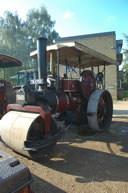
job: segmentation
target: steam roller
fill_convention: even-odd
[[[0,121],[0,132],[1,138],[4,143],[15,151],[28,157],[35,160],[39,160],[48,155],[53,149],[57,141],[65,130],[72,124],[80,125],[88,125],[88,128],[99,132],[103,132],[108,130],[111,123],[113,110],[112,98],[108,90],[102,89],[96,89],[96,79],[93,72],[85,69],[89,65],[84,61],[85,65],[80,64],[76,67],[81,67],[78,78],[67,77],[69,76],[66,67],[66,73],[60,78],[60,68],[59,64],[63,64],[63,61],[66,61],[64,57],[69,61],[68,65],[72,67],[75,62],[73,62],[72,56],[79,58],[85,56],[91,56],[93,60],[97,55],[88,48],[85,50],[80,44],[75,42],[69,45],[58,45],[46,46],[47,42],[46,38],[39,38],[37,41],[37,47],[36,56],[38,59],[38,79],[28,80],[26,76],[26,81],[22,87],[18,90],[16,90],[16,104],[9,104],[7,108],[7,112]],[[47,75],[47,58],[52,54],[53,59],[57,58],[56,65],[56,72],[52,73],[52,76]],[[99,53],[99,64],[103,60],[103,56]],[[111,63],[109,58],[105,58],[106,65]]]

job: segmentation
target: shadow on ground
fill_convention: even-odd
[[[116,118],[122,119],[122,118],[127,120],[128,122],[128,110],[114,110],[114,118],[118,119]]]
[[[59,188],[46,181],[45,180],[38,177],[34,175],[32,175],[33,179],[33,182],[31,186],[32,190],[36,193],[66,193],[66,192]]]
[[[108,181],[117,181],[128,182],[128,158],[107,153],[106,153],[99,151],[85,148],[73,147],[69,145],[65,144],[59,144],[56,148],[55,153],[54,151],[54,156],[56,159],[50,158],[52,159],[45,161],[39,163],[42,164],[49,168],[51,168],[60,172],[76,176],[76,181],[80,183],[86,183],[94,181],[99,182]]]
[[[40,162],[38,163],[45,165],[45,166],[64,173],[76,176],[76,181],[80,183],[86,183],[94,181],[96,182],[111,181],[115,181],[128,182],[128,158],[126,157],[116,155],[111,147],[112,143],[120,146],[121,147],[120,151],[124,152],[128,152],[128,122],[118,122],[114,119],[111,125],[109,132],[105,133],[100,133],[88,132],[82,133],[82,136],[78,135],[77,129],[72,129],[68,131],[64,137],[60,140],[60,144],[57,145],[53,153],[53,157],[48,160]],[[99,151],[94,149],[90,149],[86,148],[86,143],[85,148],[73,146],[74,142],[76,144],[86,142],[84,141],[101,142],[105,142],[110,153],[107,153],[103,151]]]
[[[123,115],[121,114],[125,115],[128,115],[128,110],[119,110],[117,109],[113,111],[113,114],[116,115]]]

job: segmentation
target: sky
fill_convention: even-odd
[[[116,33],[116,39],[124,39],[124,36],[124,33],[128,35],[128,0],[10,0],[5,0],[0,2],[0,16],[3,16],[4,11],[8,10],[12,12],[17,12],[20,18],[24,19],[25,20],[27,12],[31,9],[34,8],[38,8],[42,6],[45,6],[48,12],[51,16],[51,19],[55,21],[55,30],[59,33],[60,37],[65,37],[70,36],[90,34],[104,32],[115,31]],[[124,41],[124,47],[126,46],[125,41],[125,39]]]

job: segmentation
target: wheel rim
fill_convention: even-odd
[[[113,108],[112,98],[110,94],[107,90],[97,90],[95,91],[94,91],[89,99],[87,110],[87,111],[89,115],[87,116],[88,120],[89,127],[94,130],[97,131],[106,131],[108,130],[111,123],[112,118]]]
[[[97,121],[100,129],[104,131],[110,124],[112,116],[112,110],[111,106],[112,108],[112,103],[109,96],[108,97],[108,93],[104,92],[106,93],[103,93],[99,100],[98,104],[97,113]]]

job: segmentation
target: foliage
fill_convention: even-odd
[[[128,91],[126,90],[123,92],[124,98],[128,98]]]
[[[55,21],[52,21],[50,16],[47,11],[44,7],[39,8],[41,9],[32,9],[28,12],[27,16],[26,29],[28,32],[28,36],[31,41],[31,42],[33,46],[36,42],[36,39],[39,37],[46,37],[48,40],[48,44],[52,44],[54,40],[58,37],[58,34],[53,28],[55,24]]]
[[[124,34],[124,37],[127,45],[127,49],[124,50],[124,57],[123,64],[124,62],[123,67],[123,75],[124,79],[123,77],[124,80],[122,84],[122,87],[126,90],[128,90],[128,35]]]
[[[4,13],[3,17],[0,17],[0,53],[6,54],[16,58],[22,61],[23,65],[22,69],[23,68],[26,69],[31,68],[35,68],[35,63],[30,57],[30,52],[36,49],[36,39],[39,37],[44,37],[48,38],[48,43],[53,43],[58,37],[58,33],[54,30],[55,21],[52,21],[50,16],[47,11],[46,8],[42,7],[39,9],[33,9],[28,12],[25,22],[21,20],[16,12],[14,13],[7,11]],[[12,69],[6,70],[6,77],[12,76],[15,72],[19,70],[18,68],[14,68]],[[0,75],[1,77],[2,70],[0,71]]]
[[[128,90],[128,83],[126,82],[122,82],[122,87],[124,90]]]
[[[125,57],[123,61],[124,63],[123,67],[124,71],[127,71],[128,73],[128,48],[127,49],[124,49],[124,55]],[[124,36],[127,46],[128,47],[128,35],[124,34]]]

